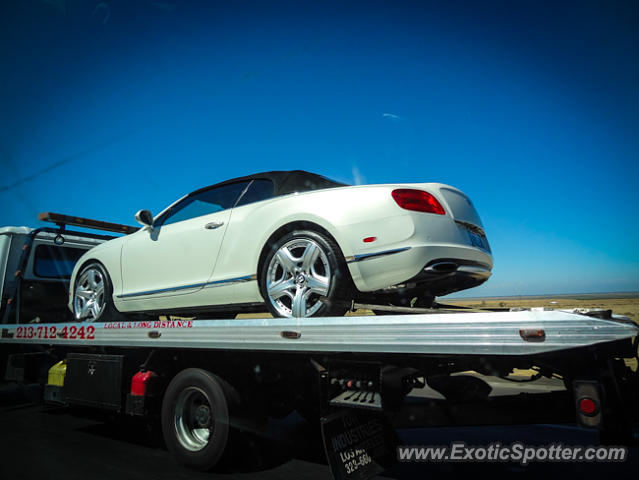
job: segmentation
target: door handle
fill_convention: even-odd
[[[204,228],[207,229],[216,229],[220,227],[224,224],[224,222],[218,221],[215,221],[205,224]]]

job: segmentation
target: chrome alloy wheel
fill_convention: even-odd
[[[280,247],[272,258],[268,266],[266,281],[266,288],[269,300],[278,313],[284,317],[310,317],[322,307],[320,297],[328,294],[331,280],[331,270],[326,254],[319,245],[312,240],[305,238],[298,238],[290,241]]]
[[[213,420],[212,409],[208,398],[204,391],[196,387],[189,387],[181,391],[176,401],[174,417],[174,426],[177,439],[184,448],[190,451],[196,452],[201,450],[206,447],[212,437],[215,424]]]
[[[79,320],[87,320],[91,321],[97,319],[105,308],[105,280],[101,271],[95,267],[90,267],[82,273],[76,283],[76,287],[73,301],[75,318]]]

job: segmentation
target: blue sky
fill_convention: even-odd
[[[156,212],[180,196],[201,186],[259,171],[304,168],[342,181],[370,183],[438,181],[459,187],[472,198],[483,219],[495,257],[494,275],[485,285],[464,293],[471,296],[639,290],[639,134],[639,7],[630,2],[254,2],[28,0],[0,5],[0,205],[0,225],[38,225],[37,213],[51,211],[132,224],[134,212],[143,207]]]

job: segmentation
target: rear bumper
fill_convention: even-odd
[[[358,256],[347,258],[348,265],[355,284],[360,292],[370,292],[409,282],[432,287],[434,295],[442,295],[476,286],[484,282],[490,277],[493,264],[492,257],[488,252],[471,246],[447,244],[422,245],[406,245]],[[440,271],[428,268],[443,262],[454,264],[456,268],[446,271]]]
[[[426,293],[433,296],[442,296],[455,292],[475,287],[480,285],[489,279],[492,273],[489,265],[476,261],[453,259],[436,259],[427,263],[419,274],[405,282],[408,284],[416,284],[415,290]],[[441,265],[447,268],[437,268]]]

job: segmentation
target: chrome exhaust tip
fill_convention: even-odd
[[[443,274],[447,274],[456,272],[459,267],[458,263],[452,262],[438,262],[427,266],[424,270],[425,272],[430,273]]]

